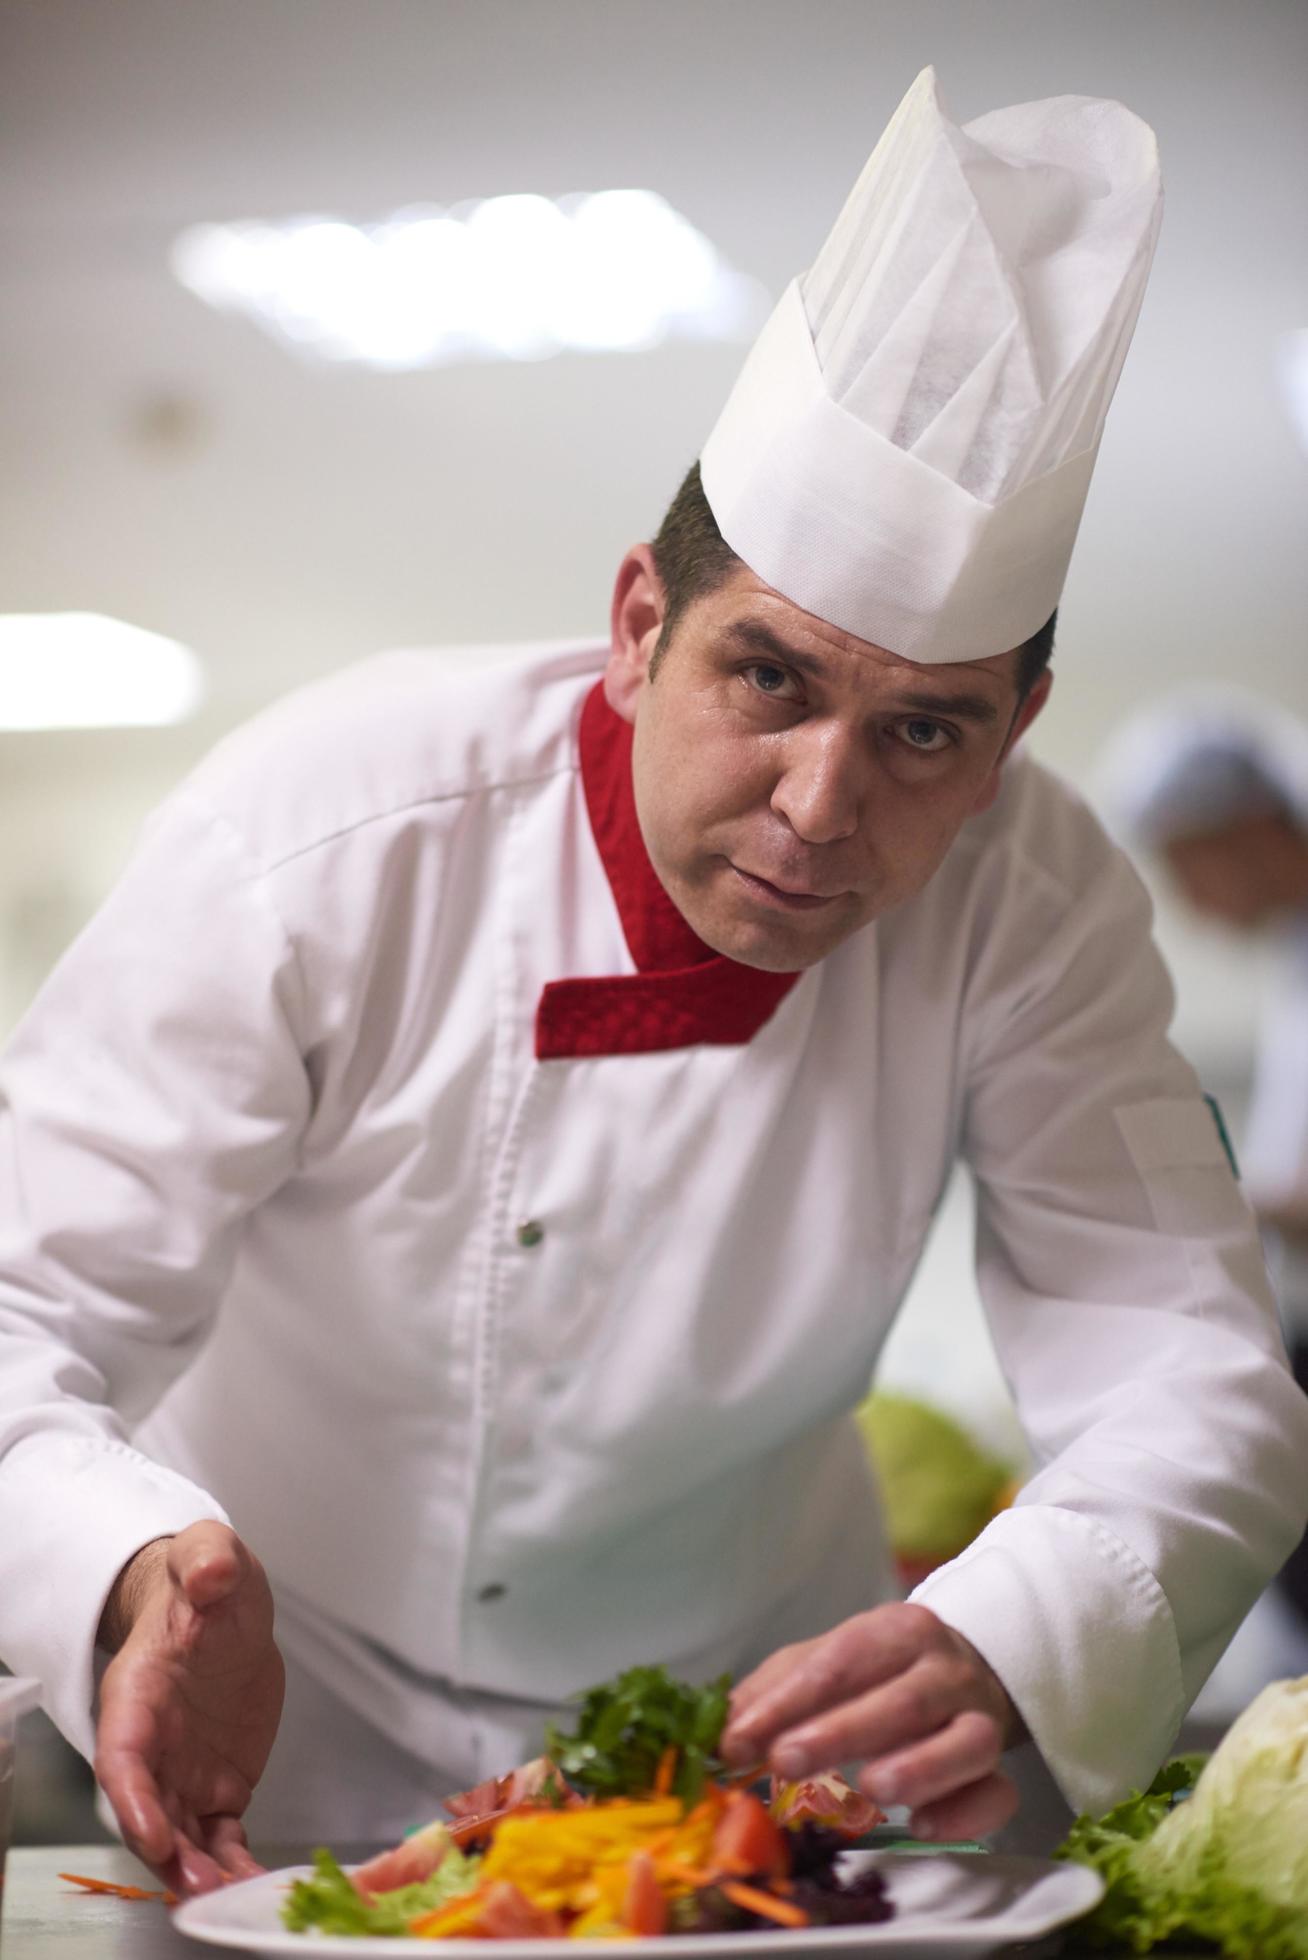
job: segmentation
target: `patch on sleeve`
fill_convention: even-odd
[[[1116,1122],[1144,1187],[1159,1230],[1188,1237],[1208,1237],[1249,1221],[1250,1212],[1235,1178],[1235,1159],[1218,1112],[1210,1097],[1158,1099],[1117,1109]]]
[[[1203,1099],[1211,1112],[1222,1145],[1233,1174],[1238,1180],[1241,1175],[1235,1151],[1217,1097],[1205,1092]]]

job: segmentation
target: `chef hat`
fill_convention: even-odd
[[[1308,731],[1285,711],[1259,697],[1232,687],[1208,685],[1179,690],[1139,710],[1114,735],[1096,771],[1098,796],[1110,825],[1128,842],[1155,850],[1177,839],[1213,832],[1248,817],[1279,808],[1308,831]]]
[[[725,540],[760,577],[798,605],[857,637],[922,663],[994,656],[1025,641],[1049,619],[1061,591],[1102,428],[1140,306],[1162,210],[1156,142],[1148,126],[1116,102],[1069,96],[999,110],[960,127],[949,118],[930,67],[918,77],[885,131],[810,272],[788,287],[750,354],[700,459],[704,490]]]

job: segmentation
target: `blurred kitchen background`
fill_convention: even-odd
[[[1156,271],[1109,426],[1062,610],[1053,696],[1034,749],[1094,795],[1102,744],[1131,708],[1183,681],[1230,678],[1308,720],[1308,386],[1298,330],[1308,326],[1308,8],[1296,0],[598,0],[2,0],[0,46],[0,1032],[9,1029],[122,866],[143,817],[218,736],[276,696],[375,650],[603,634],[611,575],[627,542],[648,535],[707,432],[768,303],[810,258],[900,95],[929,61],[957,115],[1066,91],[1120,96],[1158,129],[1169,198]],[[970,1281],[969,1193],[961,1180],[950,1196],[880,1378],[949,1412],[1017,1468],[1022,1448]],[[1240,1137],[1259,1011],[1279,981],[1282,956],[1185,919],[1146,862],[1178,991],[1176,1031]],[[91,1836],[86,1781],[50,1735],[25,1757],[19,1837]],[[1295,1660],[1294,1632],[1268,1611],[1246,1634],[1206,1705],[1217,1720]],[[35,615],[104,614],[189,650],[99,642],[85,654]],[[577,284],[541,317],[521,269],[555,264],[564,234]],[[481,269],[482,314],[456,288],[472,253]]]

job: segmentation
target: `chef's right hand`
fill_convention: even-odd
[[[100,1622],[99,1645],[114,1654],[101,1682],[95,1769],[130,1849],[180,1895],[199,1893],[261,1870],[248,1851],[241,1819],[270,1752],[282,1709],[285,1670],[273,1637],[273,1598],[262,1567],[232,1530],[218,1522],[205,1521],[143,1547],[119,1574]]]

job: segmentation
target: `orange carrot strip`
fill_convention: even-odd
[[[93,1893],[109,1895],[129,1900],[148,1901],[159,1901],[169,1905],[177,1903],[176,1895],[164,1890],[150,1890],[139,1887],[66,1872],[60,1872],[56,1875],[61,1879]]]
[[[660,1874],[690,1886],[695,1890],[713,1883],[714,1876],[712,1872],[683,1864],[676,1860],[663,1858],[657,1861]]]
[[[740,1769],[722,1771],[717,1780],[723,1785],[729,1787],[739,1784],[747,1784],[759,1780],[767,1771],[767,1765],[765,1760]]]
[[[458,1897],[410,1921],[407,1930],[410,1935],[421,1938],[434,1939],[447,1927],[452,1927],[456,1935],[477,1923],[485,1904],[484,1896],[479,1890]]]
[[[663,1798],[671,1792],[676,1772],[679,1753],[675,1745],[669,1745],[662,1754],[656,1773],[653,1786],[653,1794]]]
[[[724,1896],[737,1905],[789,1927],[803,1927],[809,1923],[808,1915],[799,1907],[752,1886],[733,1881],[725,1881],[720,1888]]]

